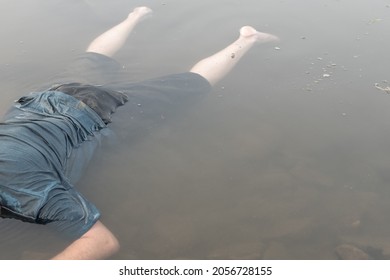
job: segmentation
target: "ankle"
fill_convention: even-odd
[[[254,43],[258,42],[259,43],[263,43],[275,41],[277,41],[280,39],[276,36],[268,33],[259,32],[254,28],[250,26],[243,26],[240,30],[240,35],[239,40],[245,41],[248,43]]]

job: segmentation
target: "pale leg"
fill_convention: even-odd
[[[111,57],[124,45],[127,39],[131,32],[134,28],[146,15],[151,14],[152,10],[147,7],[138,7],[133,10],[124,21],[113,27],[99,36],[91,42],[86,51],[98,53],[106,56]]]
[[[54,260],[85,260],[100,259],[104,259],[116,253],[119,249],[119,244],[117,240],[113,234],[98,220],[93,227],[82,236],[76,240],[72,243],[59,254],[52,258]]]
[[[252,46],[257,43],[264,43],[278,40],[278,38],[271,34],[258,32],[257,30],[249,26],[245,26],[240,29],[240,35],[238,39],[222,50],[209,57],[205,58],[192,67],[191,72],[199,74],[208,80],[212,86],[215,84],[228,74],[234,67],[237,63]]]

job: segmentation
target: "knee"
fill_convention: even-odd
[[[120,248],[120,244],[117,238],[109,231],[108,230],[105,234],[105,235],[103,238],[102,246],[108,257],[118,252]]]
[[[117,239],[113,233],[100,222],[98,221],[91,229],[88,233],[87,231],[86,237],[89,237],[95,240],[95,246],[99,247],[95,249],[98,249],[101,253],[101,258],[106,258],[111,256],[119,251],[120,247],[118,239]]]
[[[113,235],[110,238],[109,243],[108,241],[108,246],[110,253],[110,255],[112,255],[116,253],[120,250],[120,244],[117,238]]]

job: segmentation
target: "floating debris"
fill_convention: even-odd
[[[367,22],[368,26],[369,25],[382,21],[382,19],[378,18],[374,19],[372,19]]]
[[[378,83],[375,83],[374,87],[375,85],[375,89],[376,87],[379,91],[380,90],[388,94],[390,94],[390,86],[385,87],[381,87]]]
[[[328,78],[332,75],[326,73],[322,75],[324,78]]]
[[[280,47],[276,47],[273,49],[277,50],[281,50],[281,48]]]

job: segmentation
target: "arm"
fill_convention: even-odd
[[[99,220],[86,233],[72,243],[63,251],[51,259],[56,260],[66,260],[99,259],[103,259],[108,257],[116,253],[119,249],[119,245],[118,241],[108,228],[107,229]]]

